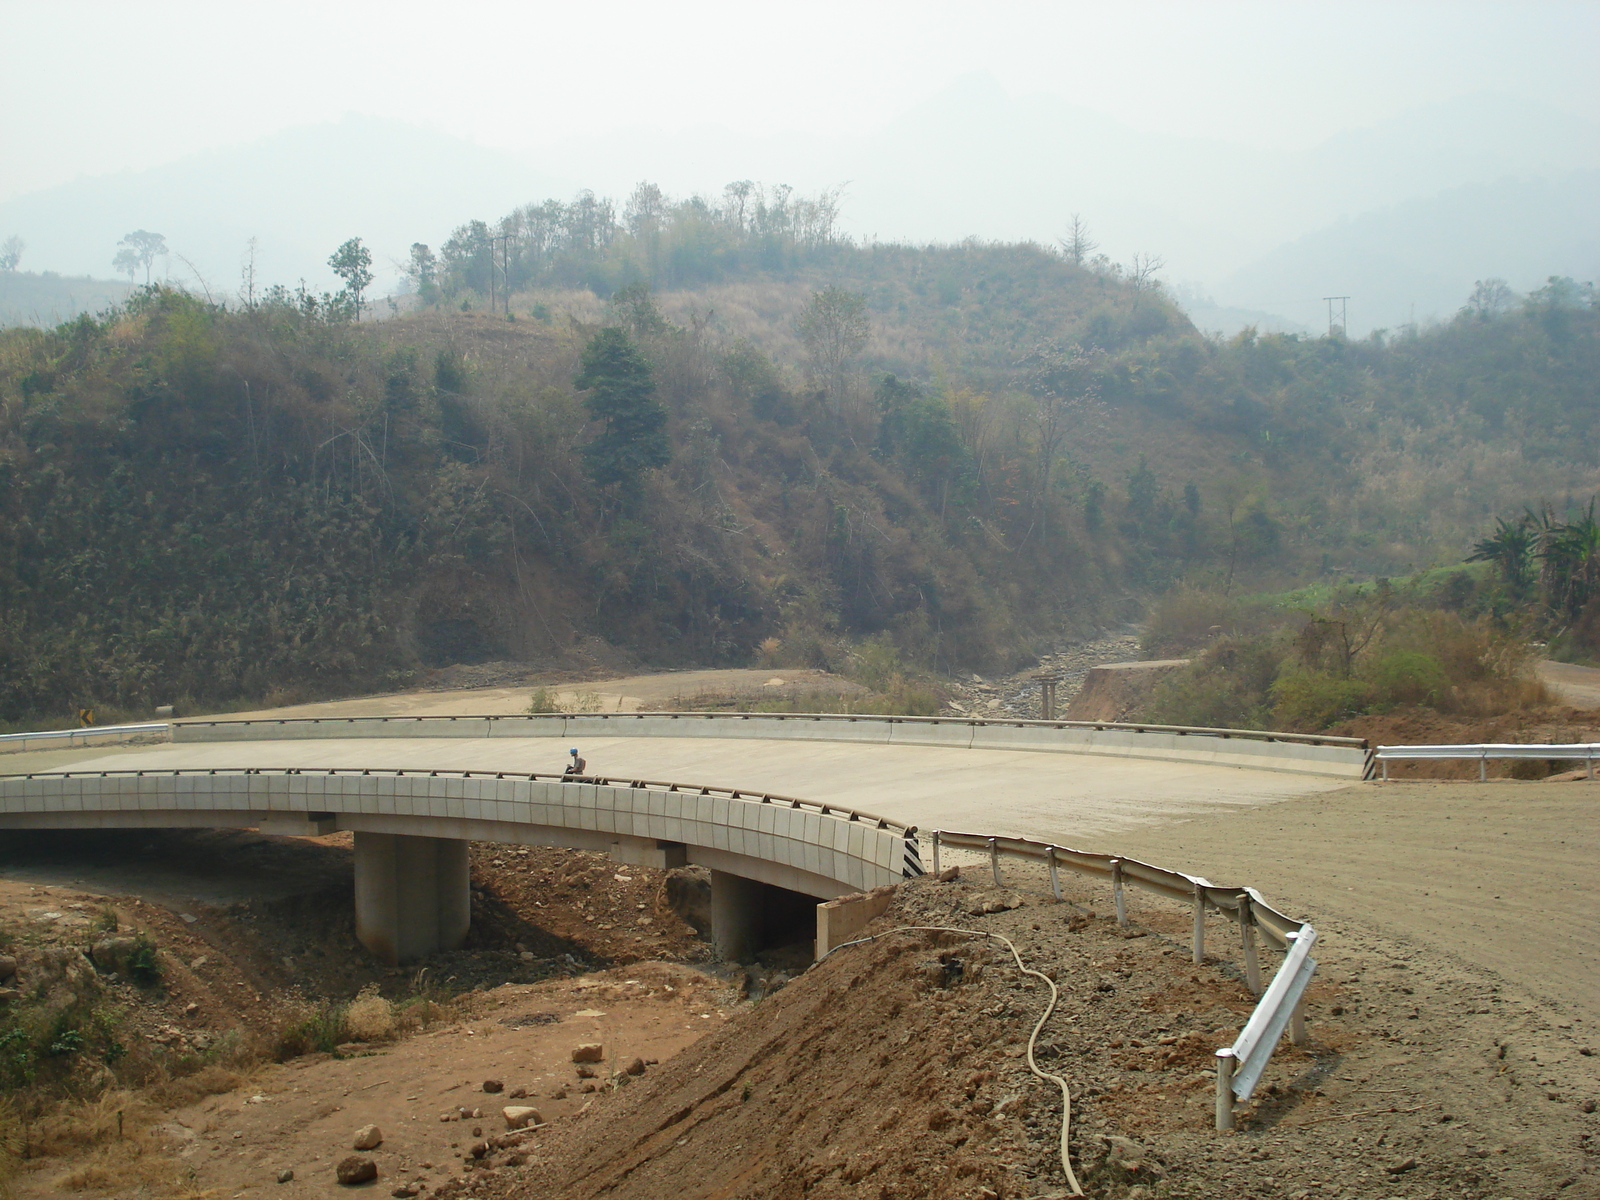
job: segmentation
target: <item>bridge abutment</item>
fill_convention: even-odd
[[[372,953],[390,964],[412,963],[440,951],[458,949],[465,940],[470,924],[469,844],[465,840],[356,831],[354,837],[356,917],[358,938]]]

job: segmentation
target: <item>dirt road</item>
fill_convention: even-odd
[[[1588,667],[1545,660],[1537,665],[1536,672],[1541,681],[1563,698],[1566,702],[1581,708],[1600,709],[1600,668]]]
[[[839,676],[811,669],[729,669],[677,671],[578,683],[551,683],[547,690],[555,702],[578,711],[654,711],[681,705],[701,695],[776,697],[812,692],[843,695],[865,693],[866,689]],[[351,716],[421,716],[510,715],[527,713],[534,685],[407,692],[303,704],[256,711],[215,714],[224,719],[250,719]]]

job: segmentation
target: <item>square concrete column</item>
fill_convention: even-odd
[[[470,925],[470,893],[468,843],[463,840],[358,832],[354,835],[357,936],[372,953],[391,964],[415,962],[439,951],[457,949],[464,941]]]
[[[711,930],[713,947],[721,958],[729,962],[746,961],[752,957],[760,924],[761,884],[746,878],[713,869],[711,873]]]

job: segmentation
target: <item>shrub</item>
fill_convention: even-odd
[[[1284,674],[1271,687],[1274,726],[1282,730],[1315,732],[1346,718],[1366,712],[1374,693],[1372,686],[1363,680],[1337,677],[1326,672],[1302,670]]]
[[[279,1062],[313,1052],[335,1053],[342,1038],[344,1023],[344,1007],[327,1001],[304,1007],[287,1019],[278,1029],[273,1040],[273,1056]]]
[[[367,984],[345,1011],[344,1020],[345,1031],[351,1041],[374,1042],[388,1040],[398,1031],[395,1010],[391,1002],[379,994],[376,984]]]
[[[1281,650],[1269,640],[1261,639],[1241,642],[1228,641],[1210,648],[1181,670],[1177,671],[1154,687],[1143,719],[1167,724],[1227,728],[1261,728],[1271,723],[1270,689],[1279,669]]]
[[[145,934],[140,934],[136,939],[135,947],[128,957],[127,972],[130,978],[141,987],[152,987],[159,983],[162,975],[158,949]]]
[[[1402,705],[1421,705],[1436,706],[1450,698],[1451,684],[1442,665],[1431,655],[1411,650],[1398,650],[1385,653],[1362,667],[1361,674],[1370,685],[1374,703],[1387,707]]]
[[[549,714],[591,713],[600,711],[601,703],[599,696],[593,693],[580,692],[565,700],[558,690],[541,686],[532,690],[529,707],[524,711],[532,715]]]

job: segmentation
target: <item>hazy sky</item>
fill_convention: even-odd
[[[261,3],[0,0],[0,200],[87,175],[154,165],[192,152],[355,111],[400,118],[506,149],[532,149],[590,131],[718,125],[746,132],[858,132],[882,124],[963,74],[986,70],[1011,93],[1046,92],[1152,131],[1220,137],[1255,146],[1300,147],[1415,105],[1491,90],[1590,115],[1600,88],[1600,2],[1182,2],[817,2],[787,5],[719,2],[572,4],[337,0]]]

